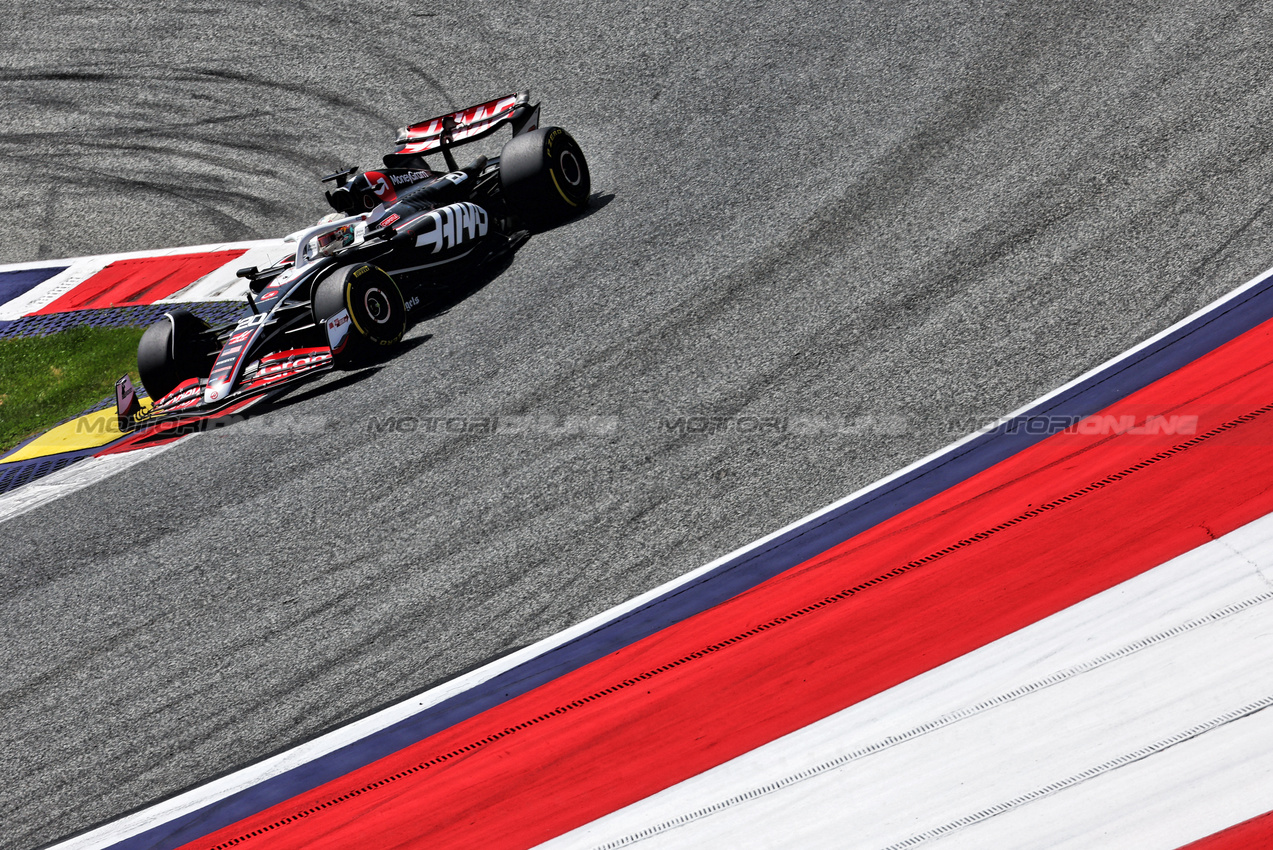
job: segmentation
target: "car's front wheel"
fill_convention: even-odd
[[[138,351],[138,369],[142,384],[151,398],[157,401],[189,378],[206,377],[214,364],[218,349],[206,323],[186,310],[177,309],[165,314],[163,319],[149,326],[140,340]]]
[[[386,350],[400,342],[406,328],[406,311],[402,295],[396,283],[390,275],[376,266],[364,262],[338,268],[318,283],[312,301],[313,316],[317,324],[324,326],[343,311],[347,311],[351,326],[332,353],[338,366],[349,368],[374,357],[377,352]]]

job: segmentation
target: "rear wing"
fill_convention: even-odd
[[[451,148],[488,137],[505,125],[511,125],[514,136],[537,129],[539,118],[539,104],[530,105],[528,91],[509,95],[410,125],[399,130],[395,151],[382,157],[387,168],[410,166],[413,158],[435,152],[442,152],[451,170],[458,170],[450,153]]]

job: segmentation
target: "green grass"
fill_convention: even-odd
[[[0,452],[6,451],[28,438],[112,395],[115,381],[126,371],[139,386],[136,359],[138,343],[144,328],[112,328],[98,329],[82,326],[43,337],[0,340]]]

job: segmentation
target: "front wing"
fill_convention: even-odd
[[[131,383],[122,378],[116,389],[116,407],[120,430],[126,433],[136,433],[138,440],[129,442],[149,442],[148,436],[166,440],[182,434],[204,429],[217,420],[228,415],[241,413],[247,407],[276,396],[298,384],[335,367],[331,348],[322,346],[292,349],[273,353],[262,357],[251,371],[246,373],[235,389],[213,404],[202,404],[204,381],[199,379],[188,380],[148,407],[142,405],[132,392]]]

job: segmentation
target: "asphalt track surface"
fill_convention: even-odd
[[[543,121],[570,129],[590,158],[595,196],[590,215],[528,242],[503,274],[413,330],[399,355],[376,369],[333,378],[250,420],[185,442],[106,481],[5,523],[0,534],[0,846],[34,848],[267,755],[597,613],[854,491],[1078,375],[1272,266],[1269,54],[1273,16],[1261,3],[704,3],[462,3],[182,4],[161,12],[122,2],[63,6],[18,0],[0,32],[0,175],[7,214],[0,221],[0,263],[284,235],[325,213],[318,177],[350,164],[373,165],[402,124],[528,86],[544,104]]]

